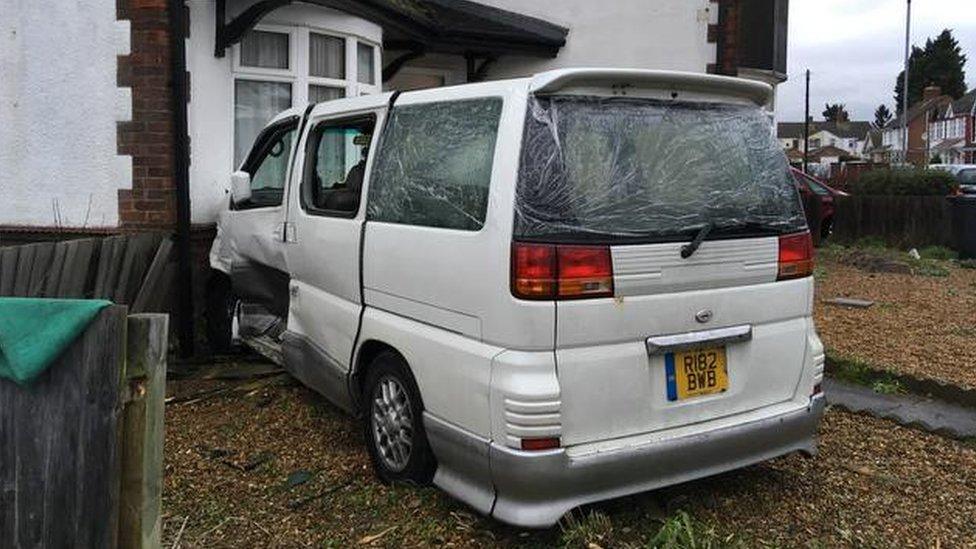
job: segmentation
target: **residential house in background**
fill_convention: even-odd
[[[974,125],[976,102],[976,90],[972,90],[959,99],[947,104],[944,108],[934,112],[934,117],[929,123],[928,128],[929,162],[935,162],[945,164],[960,164],[973,163],[976,150],[974,143]]]
[[[845,120],[840,122],[810,121],[809,161],[821,163],[829,162],[833,159],[860,159],[868,133],[871,129],[871,123],[864,121],[849,121]],[[782,122],[777,125],[777,137],[789,158],[796,163],[802,163],[804,147],[804,138],[805,124],[801,122]]]
[[[862,143],[862,148],[860,153],[860,157],[865,160],[872,163],[890,163],[890,150],[883,142],[884,129],[872,128],[867,133]]]
[[[920,167],[929,164],[930,152],[929,127],[931,122],[939,119],[941,114],[952,101],[951,97],[942,94],[941,89],[937,86],[929,86],[924,89],[922,99],[914,105],[910,106],[907,115],[908,125],[908,149],[906,154],[903,136],[906,118],[904,114],[900,115],[893,119],[883,131],[882,146],[888,151],[891,164],[910,163]]]

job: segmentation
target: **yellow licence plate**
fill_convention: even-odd
[[[723,392],[728,389],[728,379],[725,347],[714,347],[667,353],[665,357],[665,361],[667,380],[667,396],[669,401],[677,400]]]

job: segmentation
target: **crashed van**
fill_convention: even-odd
[[[573,69],[548,72],[529,78],[335,100],[281,113],[260,133],[240,170],[231,176],[229,208],[221,214],[211,257],[213,275],[208,295],[211,336],[220,342],[235,337],[280,358],[294,377],[362,420],[374,470],[383,481],[431,482],[483,513],[518,526],[546,527],[576,506],[712,475],[794,452],[812,454],[825,402],[821,390],[825,354],[812,320],[813,251],[798,192],[772,130],[768,109],[773,89],[762,83],[718,76],[637,70]]]

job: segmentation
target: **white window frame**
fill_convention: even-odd
[[[236,81],[243,80],[269,82],[283,82],[291,84],[291,107],[309,104],[309,86],[316,85],[342,89],[345,97],[382,93],[382,79],[381,44],[363,37],[316,26],[263,23],[255,26],[254,30],[289,35],[288,69],[275,69],[240,65],[241,51],[240,44],[235,44],[231,53],[232,63],[229,109],[230,120],[234,120]],[[309,49],[311,32],[345,40],[345,73],[343,79],[313,76],[309,75]],[[360,42],[373,48],[373,84],[358,83],[358,46]],[[235,124],[231,123],[230,142],[234,142]]]

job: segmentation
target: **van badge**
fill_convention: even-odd
[[[708,322],[712,319],[713,315],[712,310],[708,309],[704,309],[696,313],[695,317],[696,321],[703,324]]]

